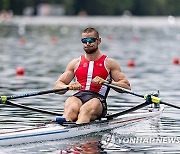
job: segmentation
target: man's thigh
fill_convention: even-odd
[[[85,110],[91,114],[98,116],[100,116],[103,110],[102,104],[101,103],[99,99],[98,98],[95,98],[91,99],[81,106],[80,112],[81,111]]]
[[[74,109],[79,110],[82,105],[82,103],[80,99],[76,97],[72,96],[68,98],[65,103],[65,109],[69,108],[73,108]]]

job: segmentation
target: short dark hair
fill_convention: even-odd
[[[84,29],[83,33],[89,33],[94,32],[95,33],[97,38],[99,38],[99,33],[95,28],[89,27],[85,29]]]

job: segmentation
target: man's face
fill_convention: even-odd
[[[92,54],[98,50],[98,45],[100,44],[101,40],[99,37],[98,39],[94,32],[89,32],[91,33],[82,33],[82,38],[81,36],[84,51],[88,54]]]

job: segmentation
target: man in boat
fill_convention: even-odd
[[[102,82],[106,82],[115,85],[128,89],[130,89],[130,84],[128,80],[121,70],[121,69],[117,62],[114,60],[101,53],[98,47],[101,43],[101,39],[97,30],[93,28],[87,28],[82,32],[81,40],[85,53],[78,58],[72,60],[67,66],[64,73],[62,74],[56,82],[54,88],[61,88],[70,87],[74,90],[78,90],[78,92],[68,98],[65,103],[63,117],[68,121],[76,121],[77,124],[83,123],[87,123],[94,120],[98,119],[106,115],[107,109],[106,99],[109,89],[108,87],[101,84]],[[75,82],[71,82],[75,76],[76,80]],[[63,94],[67,91],[62,91],[58,94]]]

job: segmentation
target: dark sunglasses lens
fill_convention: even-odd
[[[85,38],[84,37],[81,41],[83,42],[81,43],[85,43],[83,44],[87,43],[87,39]]]
[[[91,43],[92,43],[96,41],[96,38],[84,38],[80,41],[82,41],[83,44],[84,42],[84,44],[88,42]]]

